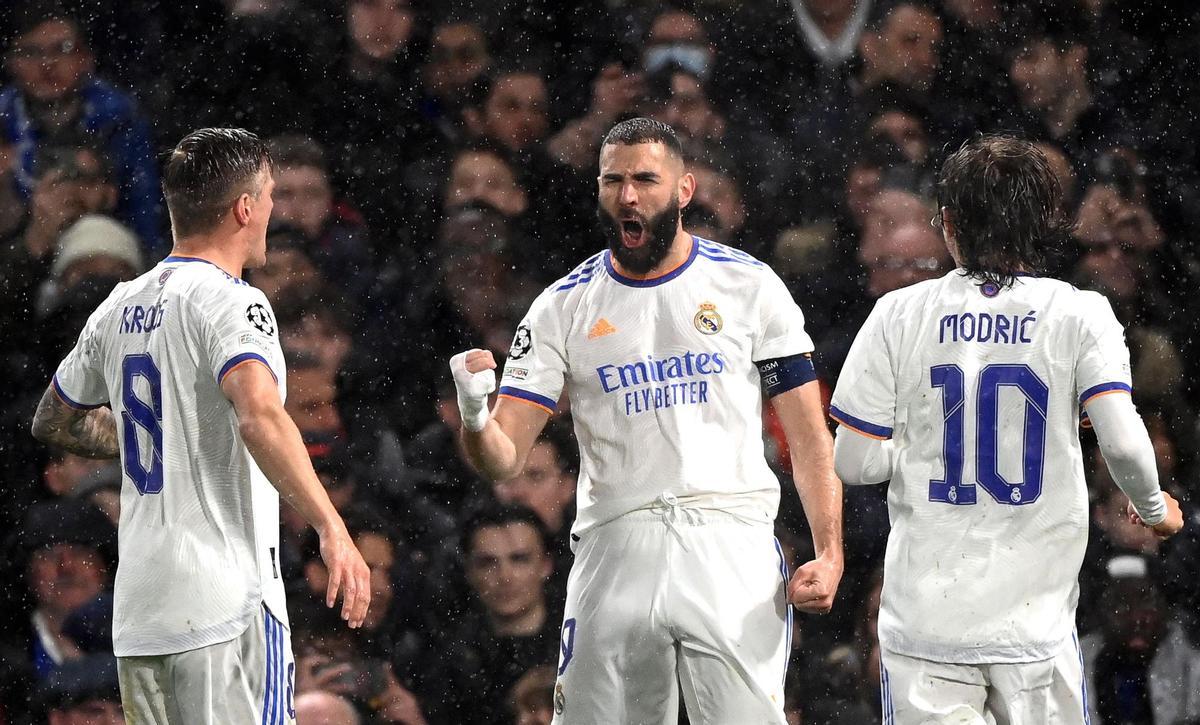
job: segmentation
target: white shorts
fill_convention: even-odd
[[[770,522],[751,523],[725,512],[664,506],[656,509],[635,511],[585,533],[575,546],[575,561],[569,576],[554,701],[556,725],[676,724],[681,689],[691,723],[784,723],[783,685],[791,637],[791,611],[786,601],[786,568]]]
[[[1090,723],[1086,709],[1086,687],[1077,637],[1073,633],[1053,659],[1030,663],[979,665],[948,664],[913,658],[881,649],[881,692],[883,725],[1043,725],[1084,725]]]
[[[289,632],[265,607],[243,634],[233,640],[171,655],[118,657],[118,673],[123,707],[128,725],[228,725],[232,723],[263,725],[292,725],[296,722],[293,701],[295,668]]]

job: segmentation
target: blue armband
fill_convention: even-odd
[[[817,379],[815,369],[809,353],[795,355],[772,359],[755,363],[759,371],[763,388],[769,398],[773,397]]]

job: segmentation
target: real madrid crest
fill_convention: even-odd
[[[716,334],[721,331],[723,324],[722,318],[716,310],[716,305],[710,302],[704,302],[700,304],[699,309],[694,317],[694,324],[697,330],[704,334],[709,335]]]
[[[564,713],[565,707],[565,696],[562,683],[558,682],[555,686],[554,695],[554,709],[556,714],[561,715]]]

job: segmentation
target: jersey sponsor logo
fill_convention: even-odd
[[[603,317],[595,323],[589,331],[587,337],[589,339],[594,339],[615,333],[618,329]]]
[[[519,367],[507,367],[505,370],[504,377],[519,380],[525,380],[528,376],[528,369]]]
[[[721,331],[723,324],[722,318],[716,309],[716,305],[710,302],[704,302],[699,305],[699,309],[694,317],[693,322],[697,330],[706,335],[711,335],[716,334]]]
[[[266,340],[253,333],[245,333],[239,336],[238,341],[239,346],[248,345],[254,345],[266,351],[271,351],[271,346]]]
[[[696,353],[687,351],[680,355],[657,358],[650,354],[644,359],[621,365],[608,364],[595,368],[604,393],[622,392],[626,416],[630,416],[649,411],[683,405],[707,404],[708,400],[709,383],[706,377],[720,374],[726,369],[726,361],[722,353]]]
[[[517,328],[509,353],[510,359],[517,360],[524,358],[532,348],[532,334],[530,326],[526,322],[522,322]]]
[[[124,307],[119,328],[119,334],[136,333],[148,333],[161,326],[165,315],[165,301],[161,301],[156,304],[148,306],[136,305],[131,305]]]
[[[987,313],[960,313],[944,315],[939,322],[939,345],[948,342],[967,342],[1009,344],[1031,344],[1037,321],[1036,311],[1032,310],[1026,315],[994,315]]]
[[[247,307],[246,314],[246,318],[254,328],[269,336],[273,336],[275,332],[275,326],[274,321],[270,313],[265,306],[260,303],[253,303]]]

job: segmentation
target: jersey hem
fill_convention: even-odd
[[[972,648],[926,642],[881,629],[879,633],[880,647],[895,654],[942,663],[970,665],[995,664],[1018,664],[1043,661],[1053,659],[1059,652],[1070,634],[1048,643],[1038,643],[1022,646],[987,646]]]
[[[177,654],[229,641],[242,635],[260,613],[263,606],[263,599],[258,599],[252,608],[235,619],[211,626],[197,631],[171,636],[156,636],[156,641],[152,645],[144,642],[151,637],[138,633],[131,633],[120,636],[114,635],[114,655],[118,657],[159,656]],[[120,639],[137,639],[141,644],[122,645]]]

